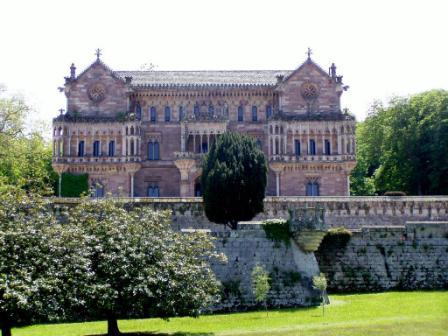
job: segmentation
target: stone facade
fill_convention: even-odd
[[[349,175],[355,164],[355,122],[353,117],[341,111],[340,96],[346,88],[334,65],[326,73],[309,57],[298,69],[287,71],[112,71],[99,58],[77,77],[74,64],[63,88],[67,100],[66,112],[54,119],[54,153],[53,166],[57,172],[88,173],[91,185],[99,189],[98,194],[109,192],[114,195],[137,196],[187,197],[200,195],[200,159],[219,135],[227,131],[239,132],[253,137],[264,152],[269,163],[267,195],[287,196],[308,195],[339,196],[349,194]]]
[[[354,232],[347,244],[322,245],[318,251],[317,256],[321,270],[329,276],[329,289],[336,292],[345,291],[351,292],[358,291],[376,291],[390,289],[448,289],[448,222],[408,222],[405,226],[385,227],[364,227],[360,230]]]

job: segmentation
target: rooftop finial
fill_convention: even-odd
[[[312,59],[311,58],[312,51],[311,48],[308,47],[307,53],[308,59]]]
[[[99,49],[96,49],[95,55],[97,56],[97,60],[99,60],[101,55],[101,49],[97,48]]]
[[[70,67],[70,79],[73,80],[76,78],[76,68],[73,62]]]

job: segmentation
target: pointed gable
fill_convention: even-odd
[[[325,71],[309,57],[306,61],[284,78],[277,88],[279,95],[279,108],[283,113],[292,115],[317,114],[332,114],[340,112],[340,84],[336,83]]]
[[[66,85],[68,94],[67,97],[67,110],[69,114],[78,114],[79,116],[92,117],[92,116],[113,118],[119,114],[127,111],[128,88],[124,80],[118,76],[106,65],[105,65],[99,58],[88,67],[74,79],[68,81]]]

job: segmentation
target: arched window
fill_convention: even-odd
[[[200,182],[196,182],[195,184],[194,191],[194,196],[197,197],[201,197],[202,195],[201,183]]]
[[[254,121],[254,122],[258,120],[258,111],[257,106],[252,106],[252,121]]]
[[[109,157],[113,157],[115,154],[115,141],[110,141],[109,144],[108,151],[108,155]]]
[[[95,142],[94,140],[93,147],[93,156],[96,157],[100,156],[100,141],[96,140]]]
[[[135,114],[136,112],[136,117],[139,121],[141,118],[141,106],[139,102],[137,102],[136,105]]]
[[[170,122],[171,120],[171,110],[169,106],[166,106],[165,109],[165,122]]]
[[[213,116],[214,114],[214,107],[211,103],[208,107],[208,110],[209,116]]]
[[[133,156],[135,152],[135,149],[134,142],[132,139],[130,142],[130,155]]]
[[[319,184],[316,182],[308,182],[306,186],[306,196],[319,196],[320,192],[319,191]]]
[[[203,142],[201,147],[202,151],[202,153],[207,153],[208,151],[208,144],[207,142]]]
[[[237,113],[237,118],[238,122],[240,122],[244,121],[244,108],[241,104],[238,108]]]
[[[260,139],[257,139],[256,142],[257,147],[260,149],[262,149],[262,143]]]
[[[272,107],[271,105],[267,105],[266,108],[266,119],[269,119],[272,115]]]
[[[155,141],[156,142],[150,141],[152,142],[148,142],[148,160],[159,160],[160,158],[159,146],[159,142]]]
[[[295,155],[299,156],[301,153],[301,147],[300,140],[297,139],[294,141]]]
[[[185,115],[184,108],[183,106],[179,106],[179,121],[185,120],[184,119]]]
[[[96,197],[104,197],[104,186],[100,183],[98,182],[93,185],[91,190],[92,190],[93,195],[91,196]]]
[[[82,157],[86,154],[85,153],[84,149],[85,145],[84,141],[79,141],[78,148],[78,157]]]
[[[159,185],[149,185],[147,191],[147,196],[150,197],[160,197],[160,190],[158,186]]]
[[[152,122],[156,122],[157,120],[157,116],[156,107],[154,106],[153,105],[150,109],[150,121]]]
[[[311,139],[309,141],[309,155],[316,155],[316,147],[315,140]]]
[[[197,117],[199,116],[200,112],[200,107],[198,103],[197,102],[194,106],[194,110],[193,113],[194,111],[194,116]]]
[[[329,140],[325,140],[325,154],[327,155],[331,155],[331,145]]]

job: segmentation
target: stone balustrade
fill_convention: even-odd
[[[348,154],[340,155],[324,155],[320,154],[321,155],[269,155],[269,162],[281,162],[292,163],[296,162],[300,163],[317,161],[315,162],[328,162],[351,161],[355,161],[356,159],[355,155]]]
[[[59,157],[53,157],[52,163],[84,163],[82,164],[89,163],[120,163],[137,162],[141,162],[142,160],[140,156],[80,156],[82,157],[74,156],[63,156]]]
[[[289,218],[288,209],[307,208],[323,208],[325,224],[331,227],[343,226],[352,229],[358,229],[364,226],[396,226],[404,225],[408,221],[448,221],[448,196],[434,196],[420,197],[416,196],[398,197],[394,196],[388,197],[378,197],[265,197],[265,212],[256,216],[255,221],[270,218]],[[174,198],[120,198],[122,202],[145,204],[156,209],[171,209],[173,213],[173,223],[181,228],[193,227],[198,228],[210,228],[214,230],[224,229],[223,225],[212,224],[208,221],[203,212],[202,199],[193,197],[182,198],[176,197]],[[79,200],[75,198],[53,198],[53,202],[58,205],[76,204]]]

